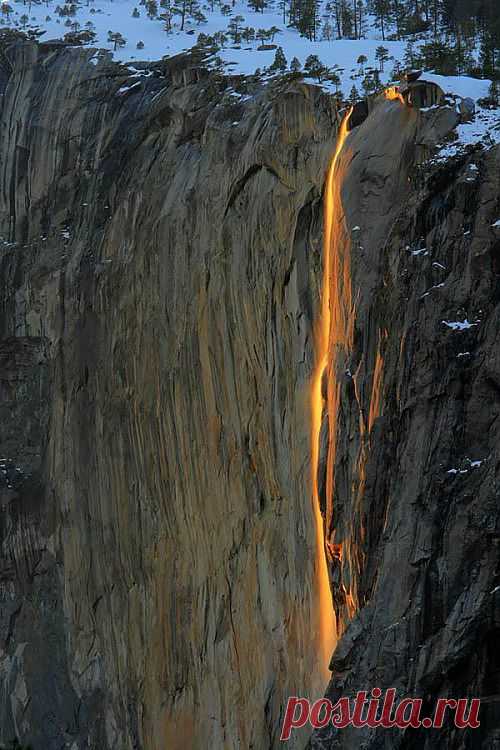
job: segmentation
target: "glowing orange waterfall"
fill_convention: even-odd
[[[404,98],[400,92],[398,87],[394,86],[385,89],[384,94],[385,99],[392,101],[399,100],[404,106],[405,104]]]
[[[345,338],[345,329],[349,322],[338,320],[338,307],[333,297],[338,280],[334,277],[339,271],[335,248],[338,241],[338,226],[342,215],[338,174],[338,164],[341,151],[348,133],[347,128],[350,111],[342,123],[338,136],[336,150],[329,168],[325,190],[323,275],[320,314],[316,324],[315,337],[316,363],[311,386],[311,453],[313,504],[316,524],[316,574],[317,594],[319,601],[319,643],[321,664],[324,668],[325,679],[329,678],[329,662],[337,640],[336,626],[331,594],[325,545],[323,518],[321,513],[318,480],[320,453],[320,441],[322,418],[325,404],[323,394],[323,380],[331,364],[331,348],[338,339],[338,327],[343,328]],[[330,418],[327,488],[327,502],[331,503],[332,465],[332,430],[336,429]],[[332,378],[328,379],[328,401],[329,413],[332,408],[332,402],[337,400],[332,392]],[[349,269],[344,266],[343,273],[349,275]],[[350,278],[346,280],[350,289]],[[333,437],[333,452],[335,447]]]

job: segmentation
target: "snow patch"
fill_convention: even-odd
[[[455,331],[461,331],[469,329],[478,325],[480,321],[473,323],[469,322],[466,318],[466,320],[462,322],[458,321],[453,322],[451,321],[447,321],[443,320],[442,323],[451,329]]]
[[[432,163],[439,163],[444,161],[463,152],[469,147],[479,144],[482,144],[486,149],[491,148],[500,142],[500,109],[489,110],[477,106],[477,110],[474,121],[461,124],[457,127],[457,139],[451,143],[443,145],[438,152]],[[475,81],[478,91],[482,91],[482,85],[489,82],[475,79],[470,79]],[[474,178],[468,178],[470,182]]]
[[[487,80],[482,80],[466,76],[445,76],[436,74],[432,72],[425,72],[422,77],[424,80],[437,84],[443,90],[445,94],[455,94],[463,98],[470,98],[475,101],[488,96],[491,81]]]
[[[126,85],[121,87],[116,94],[120,95],[132,90],[137,87],[141,85],[141,81],[136,81],[136,82],[130,85]]]

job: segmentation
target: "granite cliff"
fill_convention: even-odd
[[[322,284],[323,190],[341,119],[331,98],[313,86],[288,81],[266,87],[253,80],[223,78],[186,59],[130,70],[84,49],[21,42],[3,45],[0,57],[0,470],[0,743],[17,737],[37,750],[164,750],[216,748],[266,750],[277,747],[284,705],[290,693],[317,697],[326,688],[320,654],[315,525],[311,500],[310,385],[315,359],[313,332]],[[351,314],[352,337],[333,344],[329,378],[337,394],[335,451],[328,451],[328,413],[325,409],[320,483],[334,604],[341,639],[332,660],[331,696],[370,683],[428,696],[461,691],[494,697],[498,690],[498,528],[496,496],[500,363],[495,344],[499,312],[500,237],[491,226],[499,216],[499,150],[473,152],[440,167],[426,164],[433,147],[457,122],[446,107],[423,115],[396,102],[381,100],[363,123],[350,134],[341,155],[341,216],[336,261],[350,270],[333,297]],[[424,737],[362,737],[366,747],[432,747]],[[496,730],[487,705],[483,728],[470,747],[495,747]],[[315,747],[360,747],[360,736],[313,737]],[[335,490],[332,503],[323,480],[329,466]],[[297,736],[291,747],[304,748],[308,736]]]

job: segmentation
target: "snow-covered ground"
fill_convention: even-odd
[[[376,50],[383,42],[373,39],[351,40],[346,39],[314,42],[302,37],[294,29],[286,29],[283,34],[276,37],[275,43],[281,46],[289,63],[294,56],[303,64],[309,55],[317,55],[324,65],[335,69],[342,81],[341,88],[347,96],[354,84],[360,90],[363,75],[357,61],[360,56],[365,56],[368,60],[364,68],[379,68],[375,55]],[[219,53],[224,60],[233,66],[233,69],[249,74],[254,72],[257,66],[261,68],[271,65],[274,59],[274,51],[256,51],[257,44],[249,51],[244,48],[239,50],[226,49]],[[404,57],[405,42],[384,42],[383,45],[394,59],[402,61]],[[392,60],[385,65],[385,71],[380,73],[381,82],[386,83],[390,80],[390,75],[394,64]],[[262,21],[262,14],[258,14],[260,23]]]
[[[75,3],[76,15],[60,16],[56,10],[64,6],[62,0],[0,0],[0,25],[24,30],[39,29],[44,31],[42,40],[59,39],[72,30],[84,31],[89,23],[97,36],[93,45],[112,51],[117,61],[152,61],[177,54],[193,47],[199,34],[212,35],[218,32],[226,32],[227,40],[218,55],[232,71],[249,74],[258,69],[262,71],[273,63],[275,50],[258,50],[261,43],[258,39],[234,46],[227,31],[232,18],[240,16],[239,28],[250,27],[256,30],[275,27],[278,31],[272,41],[283,49],[288,65],[295,56],[303,65],[308,55],[317,55],[325,66],[335,69],[340,78],[342,91],[348,95],[353,85],[360,89],[364,69],[379,68],[375,52],[382,44],[388,51],[390,58],[380,73],[381,83],[388,83],[396,61],[404,68],[405,41],[382,41],[372,18],[366,16],[366,38],[359,40],[337,39],[310,41],[285,24],[280,8],[282,0],[271,0],[263,13],[253,11],[244,0],[238,0],[232,5],[225,6],[229,13],[222,14],[223,0],[204,0],[198,5],[206,20],[197,23],[187,15],[184,30],[180,31],[180,16],[173,16],[171,33],[165,31],[165,21],[159,17],[165,11],[158,2],[157,17],[149,17],[146,5],[141,5],[139,0],[85,0]],[[446,81],[455,92],[476,99],[487,94],[489,81],[458,77],[445,79],[441,76],[433,77],[447,89]],[[113,43],[108,40],[108,31],[121,33],[127,43],[115,51]],[[362,68],[357,62],[361,54],[368,59]],[[137,44],[142,42],[145,48],[137,50]],[[11,12],[5,13],[5,6],[10,6]],[[71,28],[73,23],[79,24],[77,29]]]
[[[404,68],[406,41],[381,41],[378,30],[370,17],[366,18],[365,38],[360,40],[337,39],[310,41],[283,22],[281,0],[271,0],[263,13],[253,11],[244,0],[235,0],[235,5],[225,5],[226,14],[222,12],[225,0],[201,0],[199,8],[204,17],[197,23],[187,15],[184,30],[180,30],[180,16],[173,16],[171,32],[167,33],[164,20],[159,17],[164,11],[158,1],[157,17],[151,17],[141,0],[83,0],[74,4],[75,15],[63,16],[57,10],[65,5],[59,0],[0,0],[0,26],[26,30],[33,29],[44,30],[42,40],[61,39],[69,32],[90,29],[97,35],[92,45],[112,51],[115,59],[126,62],[158,60],[165,56],[173,56],[194,46],[199,34],[212,35],[223,31],[227,38],[218,54],[230,72],[249,74],[259,69],[262,73],[274,62],[275,50],[259,50],[259,39],[234,45],[227,30],[232,19],[240,15],[239,28],[277,29],[273,42],[282,48],[288,64],[296,57],[303,66],[308,56],[316,54],[323,64],[334,70],[341,82],[336,84],[347,98],[353,86],[362,94],[362,81],[367,68],[380,68],[375,51],[382,45],[387,49],[390,57],[380,74],[382,85],[391,82],[395,63]],[[474,143],[480,140],[488,144],[500,141],[500,111],[480,110],[474,123],[460,127],[459,143],[443,148],[442,158],[447,158],[461,148],[461,144]],[[436,82],[446,91],[476,100],[486,97],[491,82],[463,76],[445,77],[426,72],[425,78]],[[121,33],[127,43],[115,51],[107,36],[110,31]],[[333,82],[321,82],[328,91],[336,91]],[[361,55],[366,58],[364,65],[357,62]],[[139,42],[145,47],[137,48]]]
[[[199,5],[207,21],[199,23],[186,19],[185,28],[181,32],[179,17],[174,17],[172,33],[165,32],[165,23],[160,17],[150,18],[144,5],[140,5],[139,0],[90,0],[78,5],[76,16],[69,18],[57,15],[56,8],[64,4],[59,0],[46,0],[36,3],[23,0],[6,0],[14,11],[7,17],[4,13],[0,18],[0,25],[23,29],[36,28],[46,30],[42,40],[61,38],[72,30],[68,22],[77,21],[82,32],[90,22],[97,36],[95,45],[112,51],[114,44],[108,41],[108,31],[120,32],[126,40],[126,45],[114,51],[114,59],[122,61],[142,60],[151,62],[189,49],[195,44],[198,34],[212,35],[221,31],[226,33],[232,18],[241,16],[240,28],[269,29],[274,26],[279,30],[274,39],[274,44],[281,46],[289,64],[295,56],[303,64],[309,55],[316,54],[327,67],[338,66],[343,88],[348,94],[354,82],[360,88],[360,77],[353,80],[349,76],[361,72],[357,61],[361,54],[369,58],[364,67],[379,67],[374,52],[382,43],[374,29],[366,35],[370,38],[359,40],[325,40],[314,42],[300,36],[297,30],[286,26],[279,8],[279,0],[275,0],[263,13],[255,12],[240,0],[233,5],[229,15],[224,15],[216,2],[211,10],[210,2]],[[228,35],[225,47],[218,54],[234,71],[246,74],[254,73],[258,67],[261,71],[273,63],[275,50],[258,50],[261,41],[242,42],[240,49],[235,49]],[[393,59],[403,62],[405,42],[383,42]],[[393,65],[392,60],[387,63],[381,77],[383,82],[389,80]],[[139,42],[144,42],[144,49],[136,49]],[[135,8],[140,17],[132,16]],[[158,16],[164,12],[159,5]]]
[[[444,161],[456,155],[465,149],[466,147],[481,143],[486,148],[490,148],[500,142],[500,109],[489,110],[478,107],[474,121],[472,122],[459,125],[457,129],[458,137],[456,141],[444,145],[439,151],[436,157],[433,161]],[[473,181],[476,177],[472,173],[468,180]]]

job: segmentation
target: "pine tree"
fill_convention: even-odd
[[[163,13],[160,14],[160,18],[164,23],[164,31],[169,35],[172,31],[172,24],[173,14],[171,8],[166,8]]]
[[[222,48],[224,48],[227,43],[227,36],[221,31],[217,31],[213,36],[214,41],[216,45]]]
[[[395,82],[397,81],[401,81],[403,76],[403,73],[400,62],[397,60],[395,60],[391,74],[391,81]]]
[[[271,66],[270,65],[270,70],[275,71],[285,71],[287,67],[287,61],[282,48],[278,47],[276,51],[274,60]]]
[[[353,85],[350,92],[349,99],[349,100],[352,105],[356,104],[359,100],[360,99],[358,90],[357,89],[355,85]]]
[[[368,58],[363,54],[358,57],[357,62],[357,63],[360,67],[359,75],[364,75],[364,67],[368,61]]]
[[[328,69],[321,62],[317,55],[309,55],[305,61],[304,70],[311,76],[317,79],[320,84],[325,78],[328,74]]]
[[[409,41],[406,46],[404,56],[404,63],[407,69],[413,70],[416,66],[416,55],[414,45],[412,41]]]
[[[333,37],[333,28],[329,22],[330,21],[326,20],[323,25],[322,29],[322,33],[321,36],[322,40],[330,41]]]
[[[388,49],[380,45],[376,50],[375,56],[379,63],[380,72],[384,72],[384,67],[386,62],[390,59],[390,55]]]
[[[126,44],[126,40],[120,32],[116,32],[108,31],[108,41],[114,44],[114,51],[116,51],[118,47],[124,47]]]
[[[275,38],[277,34],[281,34],[281,30],[277,27],[273,25],[269,30],[269,35],[272,43],[274,43]]]
[[[396,35],[398,42],[401,38],[402,30],[405,14],[405,8],[401,0],[393,0],[392,5],[392,11],[395,24],[396,28]]]
[[[432,16],[433,22],[434,38],[437,39],[438,37],[438,31],[440,14],[440,10],[441,0],[431,0],[432,4]]]
[[[347,38],[356,38],[357,34],[355,19],[353,15],[351,7],[347,4],[346,0],[341,0],[340,9],[341,13],[343,36]]]
[[[286,24],[287,18],[287,14],[289,6],[289,0],[280,0],[280,9],[282,13],[282,16],[283,24]]]
[[[368,96],[377,92],[382,88],[378,69],[369,69],[362,82],[362,87],[366,96]]]
[[[361,37],[363,10],[364,12],[363,0],[332,0],[325,6],[329,19],[331,16],[336,31],[337,38],[352,38],[356,39]]]
[[[319,0],[298,0],[293,4],[294,24],[300,33],[312,41],[316,41],[319,22]]]
[[[183,31],[184,29],[186,18],[188,11],[188,0],[174,0],[172,7],[172,14],[179,15],[181,20],[179,30]]]
[[[356,5],[357,17],[356,25],[357,37],[359,39],[364,38],[366,34],[365,9],[363,0],[357,0],[357,7]]]
[[[337,38],[341,39],[343,34],[342,21],[342,15],[340,5],[340,0],[334,0],[333,2],[329,2],[325,7],[325,9],[328,13],[333,15],[334,22],[336,29]]]
[[[158,13],[158,5],[156,1],[157,0],[146,0],[146,5],[147,13],[150,18],[156,18]]]
[[[326,76],[327,80],[334,84],[336,93],[337,94],[339,93],[341,84],[341,79],[338,73],[334,70],[329,70]]]
[[[228,33],[232,40],[234,44],[240,43],[241,35],[241,25],[244,21],[244,17],[240,15],[235,15],[230,21],[228,25]]]
[[[269,33],[267,29],[261,28],[256,31],[256,38],[261,41],[261,45],[264,45],[265,43],[269,38]]]
[[[479,61],[481,69],[481,72],[484,77],[491,78],[495,77],[495,50],[492,35],[486,31],[482,37],[479,57]]]
[[[294,73],[299,73],[301,70],[301,66],[302,68],[300,61],[297,57],[294,57],[291,62],[290,67],[291,71]]]
[[[255,39],[255,29],[252,27],[245,27],[241,32],[242,39],[247,43]]]
[[[428,69],[433,69],[444,75],[453,75],[457,73],[457,64],[454,49],[443,42],[438,40],[427,43],[420,48],[420,54],[422,58],[424,67]]]
[[[255,12],[259,12],[264,13],[265,10],[267,6],[267,0],[248,0],[248,4]]]
[[[214,47],[215,41],[213,37],[202,32],[202,33],[198,34],[196,45],[201,48],[207,48]]]
[[[206,17],[201,10],[198,7],[194,8],[191,14],[193,21],[197,24],[201,24],[206,23],[207,19]]]
[[[3,2],[1,7],[2,11],[2,15],[4,15],[7,19],[8,22],[10,20],[10,16],[13,11],[13,8],[7,2]]]
[[[382,38],[385,42],[386,34],[386,28],[389,20],[390,6],[389,0],[373,0],[373,8],[376,15],[379,26],[381,31]]]

